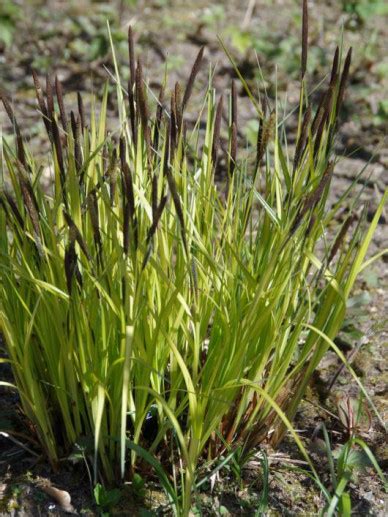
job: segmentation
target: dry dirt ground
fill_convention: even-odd
[[[297,103],[299,54],[300,2],[293,0],[257,0],[210,2],[116,0],[109,2],[0,0],[0,87],[11,97],[21,125],[32,146],[44,153],[40,140],[43,130],[36,108],[31,72],[32,67],[43,76],[48,72],[57,73],[64,85],[67,104],[75,103],[74,90],[100,92],[113,67],[105,21],[109,19],[124,78],[128,73],[126,65],[126,31],[129,23],[133,24],[151,88],[156,88],[165,68],[169,71],[171,87],[177,79],[185,82],[199,46],[206,45],[206,61],[214,66],[214,84],[219,92],[229,88],[234,72],[217,39],[217,35],[222,37],[255,94],[267,92],[271,99],[276,95],[275,82],[286,113]],[[357,183],[355,191],[368,206],[368,218],[372,218],[377,201],[388,184],[388,148],[386,138],[388,107],[384,94],[388,85],[387,37],[388,25],[383,1],[374,0],[310,1],[310,27],[309,82],[313,89],[327,71],[343,25],[344,47],[353,46],[354,54],[349,88],[335,150],[339,158],[332,193],[333,201],[345,190],[363,167],[367,167],[363,180]],[[0,401],[0,431],[13,430],[17,443],[0,434],[0,515],[61,515],[63,511],[57,501],[40,487],[43,479],[70,493],[75,512],[87,515],[101,514],[91,494],[87,472],[82,465],[65,462],[60,472],[53,472],[39,455],[39,449],[25,437],[29,433],[18,406],[17,396],[2,389]],[[387,416],[387,365],[388,264],[386,255],[364,273],[350,301],[347,324],[336,342],[348,356],[382,415]],[[310,439],[318,423],[324,422],[336,447],[344,441],[344,431],[338,421],[342,400],[358,395],[357,387],[334,354],[327,354],[297,416],[296,426],[310,450],[324,482],[330,487],[327,459]],[[268,515],[317,515],[324,502],[319,490],[303,471],[303,464],[292,439],[287,439],[278,451],[269,451],[269,478]],[[221,472],[212,492],[209,486],[198,498],[198,514],[209,515],[256,515],[263,486],[262,468],[259,459],[253,457],[243,470],[239,482],[231,471]],[[350,485],[354,515],[386,515],[388,510],[381,484],[371,468],[353,479]],[[112,515],[151,515],[162,496],[157,488],[147,487],[143,499],[136,498],[128,486]],[[359,431],[360,436],[367,442],[383,469],[387,468],[388,457],[384,433],[373,416]],[[241,88],[240,95],[241,139],[251,139],[256,126],[254,115]],[[381,218],[370,253],[388,247],[387,213]],[[8,139],[12,132],[4,113],[0,110],[0,127]],[[1,363],[0,379],[11,380],[11,372]],[[198,84],[206,85],[208,70],[205,65]],[[291,147],[295,122],[291,116],[289,124]],[[333,382],[329,398],[323,398],[323,390]],[[111,120],[115,117],[112,85]],[[266,80],[261,81],[260,68]]]

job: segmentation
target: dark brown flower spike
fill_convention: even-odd
[[[157,226],[164,210],[168,197],[167,195],[163,196],[159,205],[153,215],[153,220],[152,224],[147,233],[146,242],[146,253],[145,253],[142,265],[142,270],[144,270],[147,264],[152,252],[152,238],[156,232]]]
[[[357,214],[353,213],[348,216],[343,225],[336,239],[328,257],[327,261],[327,265],[329,265],[337,253],[342,244],[343,241],[348,231],[351,226],[357,219]]]
[[[148,231],[146,239],[146,244],[148,244],[152,238],[157,228],[157,226],[159,222],[167,202],[168,196],[164,195],[161,200],[154,213],[153,218],[152,224]]]
[[[311,106],[309,106],[306,111],[304,115],[302,124],[301,131],[296,147],[294,159],[293,168],[294,172],[296,170],[300,163],[301,158],[308,138],[309,126],[311,118]]]
[[[336,108],[336,113],[338,114],[342,106],[346,86],[348,79],[352,55],[352,48],[351,46],[346,56],[343,71],[341,77],[338,94]]]
[[[256,171],[259,166],[263,155],[262,148],[263,136],[264,118],[262,118],[259,122],[258,133],[257,131],[256,148],[256,156],[255,169]]]
[[[164,107],[163,108],[164,96],[164,92],[165,90],[163,85],[161,85],[158,100],[156,111],[153,140],[152,146],[155,152],[155,157],[157,157],[157,152],[159,144],[159,136],[161,124],[162,123]]]
[[[124,195],[124,205],[123,228],[123,241],[124,253],[128,255],[129,245],[130,223],[131,224],[133,231],[135,250],[137,247],[137,222],[135,214],[135,207],[133,183],[132,173],[126,159],[126,149],[124,137],[120,137],[120,156],[122,180]]]
[[[177,122],[176,109],[175,94],[174,90],[171,95],[170,110],[170,119],[169,123],[170,135],[170,155],[172,160],[174,155],[177,143]]]
[[[54,118],[52,122],[52,129],[54,145],[56,153],[59,168],[60,172],[60,177],[62,188],[64,190],[65,179],[66,179],[65,175],[65,171],[63,157],[62,145],[61,141],[58,127],[57,123]]]
[[[77,263],[77,255],[75,249],[75,242],[71,241],[67,247],[66,247],[64,259],[64,267],[65,271],[67,288],[69,295],[71,295],[72,289],[72,281],[74,276],[75,270]]]
[[[176,184],[175,180],[173,176],[169,167],[167,167],[167,179],[169,187],[172,197],[176,212],[180,225],[181,234],[182,240],[186,254],[188,253],[188,247],[186,237],[185,229],[184,216],[181,203]]]
[[[81,233],[71,217],[64,209],[63,214],[66,222],[75,239],[83,252],[88,261],[92,261],[92,257],[84,240]]]
[[[181,98],[181,88],[179,82],[176,82],[175,87],[175,105],[176,123],[178,132],[180,132],[182,128],[182,119]]]
[[[301,208],[296,216],[292,227],[290,232],[291,236],[296,230],[302,222],[303,218],[308,211],[314,208],[320,199],[323,193],[325,188],[328,184],[332,176],[333,171],[334,167],[334,162],[329,162],[321,178],[319,183],[315,189],[307,196]]]
[[[95,190],[92,190],[88,197],[88,206],[95,244],[97,249],[97,253],[98,263],[102,266],[102,242],[100,230],[99,225],[99,214],[97,196]]]
[[[77,254],[75,250],[75,236],[71,229],[69,232],[69,239],[70,241],[65,251],[64,264],[66,279],[67,289],[70,296],[72,292],[73,277],[75,277],[82,288],[82,277],[78,267],[78,258]]]
[[[321,123],[321,121],[324,115],[324,105],[326,94],[327,93],[323,93],[321,96],[320,101],[311,126],[311,133],[313,137],[316,133]]]
[[[183,98],[182,107],[182,111],[183,113],[188,103],[191,96],[195,80],[197,76],[201,66],[205,47],[201,47],[199,52],[194,63],[188,80]]]
[[[116,168],[117,162],[117,154],[116,149],[113,149],[112,155],[110,161],[107,173],[110,189],[110,200],[111,206],[114,206],[115,195],[116,191],[117,179],[117,172]]]
[[[317,129],[316,134],[313,155],[314,159],[318,155],[325,126],[330,123],[330,118],[332,109],[333,99],[335,84],[330,84],[323,99],[322,107],[320,107],[321,113],[319,117],[319,125]]]
[[[320,124],[316,133],[314,145],[313,154],[314,160],[318,155],[319,151],[321,147],[321,143],[324,129],[325,125],[325,119],[324,112],[321,118],[320,123]]]
[[[60,118],[62,126],[64,131],[67,132],[67,118],[65,109],[64,104],[63,92],[61,83],[57,76],[55,76],[55,87],[58,104],[60,114]]]
[[[332,112],[333,99],[335,87],[335,81],[334,83],[330,83],[330,84],[326,93],[326,94],[323,107],[324,107],[324,117],[326,122],[330,121],[331,110]]]
[[[129,165],[125,162],[122,166],[122,172],[124,181],[126,201],[127,201],[130,215],[131,219],[134,220],[135,212],[134,192],[133,187],[133,183],[132,174]]]
[[[237,128],[235,122],[232,123],[231,134],[230,155],[230,174],[233,175],[235,169],[237,156]]]
[[[139,57],[137,64],[136,73],[136,95],[137,99],[140,118],[143,130],[144,131],[148,124],[149,115],[148,110],[143,78],[142,63]]]
[[[151,200],[152,211],[153,217],[154,218],[157,210],[158,202],[158,178],[155,172],[153,173],[152,179]]]
[[[186,254],[188,250],[185,232],[185,228],[183,212],[179,196],[177,189],[176,183],[172,175],[170,168],[169,159],[171,152],[170,139],[171,129],[167,129],[166,133],[165,148],[164,160],[163,165],[163,174],[167,179],[169,188],[172,196],[178,219],[180,224],[182,240]],[[171,118],[170,120],[170,126],[171,124]]]
[[[147,158],[148,163],[151,168],[152,155],[151,150],[151,137],[149,123],[149,113],[147,104],[147,100],[144,83],[141,60],[138,58],[138,63],[136,71],[136,95],[138,108],[140,116],[142,130],[146,146]]]
[[[273,110],[270,115],[269,119],[268,120],[264,125],[263,132],[263,149],[265,153],[265,151],[274,134],[276,118],[276,114],[275,110]]]
[[[34,239],[39,255],[43,257],[43,251],[41,237],[40,221],[39,208],[32,186],[25,173],[23,165],[19,162],[17,162],[17,167],[19,183],[25,208],[26,208],[28,214],[32,223]]]
[[[24,145],[20,129],[15,116],[13,110],[6,97],[1,91],[0,96],[5,110],[15,131],[16,137],[17,153],[17,157],[20,162],[27,171],[29,171],[29,168],[26,162]]]
[[[84,109],[83,99],[81,93],[79,92],[77,92],[77,97],[78,109],[80,120],[82,134],[86,126],[85,114]]]
[[[5,110],[9,118],[11,123],[14,128],[18,128],[18,125],[12,108],[3,92],[0,92],[0,97],[2,101]]]
[[[266,120],[262,120],[260,124],[258,135],[257,147],[256,166],[256,170],[260,166],[261,162],[264,157],[269,143],[271,139],[273,134],[276,116],[275,111],[272,111],[268,119]]]
[[[127,201],[124,202],[123,213],[123,248],[125,255],[128,255],[129,249],[129,243],[130,221],[130,210],[129,205]]]
[[[220,143],[220,136],[222,116],[223,104],[223,95],[221,95],[217,106],[214,124],[213,136],[212,153],[212,159],[214,165],[217,159],[217,155]]]
[[[4,196],[14,215],[14,216],[20,227],[22,230],[24,227],[24,221],[22,217],[15,201],[12,197],[10,193],[5,190],[2,193]],[[4,203],[3,206],[5,206]]]
[[[306,212],[311,208],[313,208],[320,199],[326,187],[331,179],[334,168],[334,162],[330,161],[325,170],[317,187],[307,198],[304,206],[303,211]]]
[[[121,166],[122,169],[126,160],[126,141],[124,137],[125,136],[121,136],[119,142],[119,155]]]
[[[335,52],[333,60],[332,68],[331,73],[330,84],[335,84],[338,75],[339,55],[339,48],[337,45]]]
[[[165,146],[163,164],[163,176],[166,177],[167,175],[169,165],[170,151],[170,137],[171,131],[170,127],[171,123],[170,119],[169,124],[169,125],[166,130],[165,141]]]
[[[35,87],[37,99],[39,107],[45,127],[50,140],[52,140],[52,136],[50,123],[46,106],[43,95],[42,88],[37,74],[34,69],[32,71],[33,79]]]
[[[51,123],[54,117],[55,108],[54,105],[54,97],[53,86],[49,74],[47,74],[46,77],[46,89],[47,109],[47,113],[50,124]]]
[[[135,84],[136,70],[135,51],[133,31],[131,24],[128,28],[128,46],[129,64],[129,68],[130,72],[129,81],[130,88],[129,88],[132,92],[133,94],[133,89]]]
[[[74,142],[74,156],[75,160],[76,172],[79,173],[82,168],[82,155],[80,141],[80,119],[79,114],[76,119],[73,110],[70,114],[71,121],[71,125]]]
[[[137,148],[137,131],[136,112],[135,105],[134,96],[133,92],[132,92],[129,87],[129,95],[128,93],[129,99],[128,98],[129,106],[129,112],[130,124],[132,136],[132,138],[135,149]]]
[[[316,217],[312,214],[310,218],[308,226],[306,230],[306,237],[308,237],[312,231],[316,222]]]

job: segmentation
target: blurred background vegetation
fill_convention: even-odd
[[[76,88],[100,90],[100,84],[107,79],[111,61],[106,22],[110,21],[114,40],[121,61],[126,62],[126,31],[129,23],[134,25],[151,82],[166,67],[180,78],[186,76],[198,46],[205,44],[212,55],[211,61],[217,64],[215,84],[222,89],[233,72],[217,41],[218,34],[226,41],[245,77],[259,89],[268,89],[270,97],[275,95],[275,73],[279,91],[287,91],[288,100],[293,103],[297,88],[292,85],[298,80],[301,13],[299,0],[228,0],[213,2],[199,0],[194,3],[182,0],[113,0],[109,1],[75,0],[0,0],[0,67],[1,87],[14,96],[14,100],[22,103],[31,98],[31,67],[42,74],[56,72],[62,80],[68,93]],[[383,97],[388,85],[388,59],[386,50],[388,3],[384,0],[311,0],[309,71],[312,84],[328,68],[338,37],[339,27],[343,24],[345,45],[354,47],[354,56],[351,93],[347,106],[352,115],[352,123],[358,126],[350,132],[365,140],[361,133],[366,127],[373,130],[362,144],[365,148],[381,143],[388,119],[388,100]],[[260,66],[267,81],[261,82]],[[128,70],[123,66],[124,79]],[[25,109],[22,116],[28,116]]]

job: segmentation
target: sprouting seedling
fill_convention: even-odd
[[[370,412],[361,393],[360,396],[356,398],[346,395],[339,394],[336,399],[337,410],[339,419],[348,437],[354,436],[354,435],[359,433],[362,427],[366,427],[366,430],[369,430],[372,421]]]

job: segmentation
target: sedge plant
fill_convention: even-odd
[[[185,115],[203,59],[204,48],[200,50],[185,88],[176,83],[168,100],[164,81],[159,94],[153,94],[148,86],[140,58],[136,60],[132,28],[129,29],[129,87],[123,88],[114,57],[119,121],[114,128],[107,128],[107,85],[98,110],[92,97],[89,118],[86,114],[83,97],[78,93],[78,109],[68,114],[60,81],[47,76],[45,86],[34,72],[36,94],[50,149],[44,158],[53,179],[49,186],[42,179],[43,161],[29,150],[9,99],[2,94],[3,105],[14,129],[15,147],[3,140],[0,203],[0,325],[22,407],[53,467],[82,438],[90,438],[94,445],[93,462],[94,482],[114,483],[132,476],[146,461],[156,470],[178,515],[188,515],[202,461],[216,458],[240,443],[247,452],[269,438],[275,446],[288,428],[303,449],[290,424],[311,377],[341,327],[349,294],[363,264],[368,247],[387,196],[386,192],[368,229],[353,208],[342,224],[335,217],[346,201],[345,196],[332,207],[327,201],[336,161],[332,149],[350,67],[350,51],[343,62],[337,47],[331,72],[318,106],[313,105],[306,89],[307,13],[305,9],[298,135],[294,154],[288,151],[285,123],[275,103],[272,109],[267,98],[261,105],[249,90],[260,123],[254,155],[240,157],[237,83],[218,97],[209,79],[197,125],[188,126]],[[227,169],[227,182],[216,181],[221,163]],[[337,228],[332,241],[327,238],[327,229]]]

